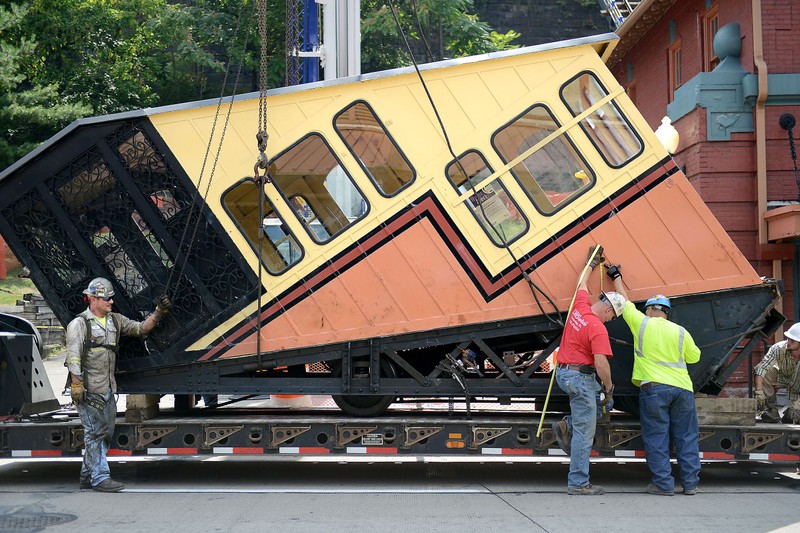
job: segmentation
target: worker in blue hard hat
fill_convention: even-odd
[[[700,351],[688,330],[668,319],[673,308],[667,296],[659,294],[647,299],[644,314],[627,298],[619,266],[609,265],[607,273],[613,280],[615,290],[627,299],[622,316],[632,332],[634,344],[634,365],[631,382],[640,388],[639,401],[640,418],[647,463],[652,475],[652,481],[647,488],[647,493],[670,496],[680,491],[687,495],[696,495],[700,472],[699,437],[699,425],[696,410],[693,383],[686,366],[700,360]],[[675,446],[677,462],[680,469],[681,486],[676,486],[670,462],[670,436]]]
[[[762,360],[755,368],[755,397],[758,403],[758,408],[761,413],[760,418],[761,422],[769,422],[800,423],[800,323],[796,323],[783,333],[786,339],[772,345]],[[788,399],[790,403],[782,418],[780,414],[776,394],[780,388],[786,388]]]

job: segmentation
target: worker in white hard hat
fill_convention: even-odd
[[[567,318],[557,356],[556,383],[569,396],[570,414],[551,426],[559,446],[570,455],[570,470],[568,476],[568,495],[602,495],[605,488],[589,483],[589,460],[595,433],[598,415],[598,398],[601,388],[604,393],[601,405],[610,408],[614,385],[608,360],[613,355],[607,330],[603,323],[613,320],[622,313],[625,298],[614,292],[602,293],[597,301],[591,302],[585,277],[581,277],[571,313]],[[603,261],[601,249],[590,252],[589,265],[592,270]]]
[[[758,407],[761,412],[760,418],[761,422],[769,422],[800,423],[800,323],[796,323],[783,333],[786,339],[772,345],[763,359],[755,368],[755,397],[758,402]],[[788,399],[790,403],[782,418],[778,408],[776,394],[779,388],[786,388]]]
[[[619,266],[609,265],[606,273],[612,278],[616,291],[624,296],[626,300],[622,316],[633,334],[634,365],[631,382],[640,388],[639,405],[642,438],[645,447],[646,461],[652,477],[646,491],[653,495],[671,496],[678,492],[688,495],[696,495],[701,465],[699,451],[699,426],[695,403],[693,383],[686,365],[696,363],[700,360],[700,351],[689,332],[683,327],[669,320],[672,307],[669,298],[659,293],[646,300],[644,313],[628,300]],[[676,485],[670,461],[670,437],[675,447],[677,463],[680,470],[681,485]]]
[[[100,277],[92,280],[83,292],[87,308],[68,324],[66,335],[67,353],[65,364],[68,368],[71,395],[83,425],[85,447],[80,479],[80,488],[104,492],[118,492],[125,488],[123,484],[112,479],[106,457],[114,433],[117,410],[114,397],[117,387],[114,374],[115,370],[119,338],[124,335],[143,337],[153,330],[172,305],[166,296],[161,297],[154,312],[141,323],[111,311],[115,292],[112,284],[108,279]]]

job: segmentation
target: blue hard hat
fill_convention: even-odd
[[[659,306],[667,310],[671,309],[670,301],[667,297],[661,294],[657,294],[648,299],[645,304],[645,308],[652,306]]]

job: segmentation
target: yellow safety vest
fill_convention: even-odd
[[[634,385],[639,386],[643,380],[675,386],[693,392],[693,385],[686,365],[698,362],[700,358],[700,351],[689,332],[681,326],[661,317],[649,317],[637,309],[633,303],[628,300],[622,315],[632,332],[634,341],[634,366],[632,380]]]

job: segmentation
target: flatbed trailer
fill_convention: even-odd
[[[391,411],[377,418],[357,418],[331,413],[287,410],[195,409],[183,415],[167,413],[154,419],[133,423],[118,420],[109,456],[224,456],[228,455],[266,457],[323,456],[424,456],[473,457],[506,456],[511,460],[517,457],[567,457],[556,443],[550,424],[557,416],[548,416],[539,437],[537,433],[540,412],[484,412],[468,417],[465,412],[445,412]],[[754,425],[703,425],[700,429],[700,451],[702,460],[751,460],[800,462],[800,425],[760,424]],[[37,458],[80,457],[83,449],[83,430],[75,411],[63,411],[56,414],[28,418],[6,417],[0,420],[0,458]],[[609,422],[598,424],[592,456],[623,459],[645,457],[639,422],[634,416],[614,413]]]

